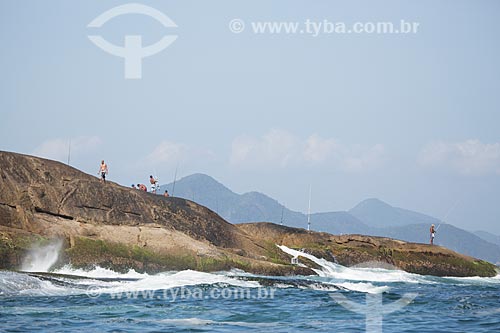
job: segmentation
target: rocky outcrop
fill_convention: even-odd
[[[208,209],[193,202],[178,198],[167,198],[120,186],[112,182],[102,183],[95,177],[86,174],[58,162],[14,153],[0,152],[0,249],[2,256],[1,267],[15,267],[31,242],[56,237],[65,240],[66,250],[62,259],[78,266],[99,265],[125,269],[134,268],[144,271],[158,271],[168,269],[188,269],[211,270],[239,268],[258,273],[283,274],[312,274],[311,270],[266,261],[267,246],[253,240],[249,236]]]
[[[0,152],[0,268],[16,268],[26,250],[34,243],[44,242],[52,238],[64,239],[64,252],[60,263],[70,262],[76,266],[99,265],[115,269],[147,271],[152,272],[166,270],[194,269],[206,271],[237,268],[256,273],[272,275],[299,274],[313,274],[311,269],[289,265],[290,258],[276,247],[275,243],[311,249],[319,255],[334,256],[342,263],[349,265],[368,260],[382,259],[406,270],[424,274],[465,276],[470,275],[492,276],[494,272],[482,269],[487,264],[437,247],[430,247],[365,236],[335,236],[266,224],[232,225],[210,210],[191,201],[178,198],[167,198],[120,186],[112,182],[102,183],[96,178],[57,162],[14,153]],[[461,268],[465,262],[482,268],[469,270]],[[446,260],[440,269],[437,263],[440,259]]]
[[[495,266],[490,263],[457,253],[443,247],[424,244],[411,243],[388,238],[359,235],[347,235],[335,236],[327,233],[309,232],[305,230],[286,227],[268,223],[250,223],[237,225],[239,228],[253,238],[279,244],[285,244],[289,247],[300,249],[307,253],[333,261],[345,266],[358,266],[378,264],[386,264],[390,267],[396,267],[411,273],[440,276],[456,276],[460,277],[473,276],[493,276],[497,274]]]

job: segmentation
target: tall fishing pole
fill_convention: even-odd
[[[309,201],[308,208],[307,225],[307,229],[309,232],[310,228],[310,219],[311,203],[311,199],[312,185],[310,185],[309,194]]]
[[[68,156],[67,163],[68,167],[70,164],[71,148],[71,139],[69,139],[68,152]]]
[[[445,221],[448,217],[451,212],[455,209],[458,204],[460,200],[461,199],[457,199],[457,200],[454,205],[450,208],[440,224],[438,226],[436,229],[437,232],[442,224],[446,224],[446,221]]]
[[[281,219],[280,224],[283,225],[284,223],[284,206],[282,206]]]
[[[174,196],[175,192],[175,188],[177,175],[179,163],[178,165],[178,162],[175,170],[174,179],[172,193],[172,197]]]

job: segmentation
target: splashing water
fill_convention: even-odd
[[[415,274],[408,273],[397,269],[371,268],[351,267],[347,267],[330,262],[322,258],[318,258],[310,254],[295,250],[282,245],[277,245],[282,251],[295,257],[303,257],[312,261],[321,266],[321,269],[312,269],[321,277],[332,278],[341,281],[352,281],[375,282],[396,282],[417,283],[421,283],[424,278]]]
[[[24,259],[21,268],[22,271],[31,272],[48,272],[53,265],[57,262],[59,258],[59,254],[63,244],[62,240],[57,240],[43,246],[36,246],[32,248]]]

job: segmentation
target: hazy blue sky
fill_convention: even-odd
[[[109,163],[111,179],[125,185],[146,181],[149,174],[157,174],[163,184],[172,181],[177,164],[180,177],[196,172],[207,173],[239,193],[254,190],[266,193],[295,210],[306,211],[309,183],[313,187],[312,211],[347,210],[367,197],[377,197],[391,204],[444,218],[453,205],[459,202],[446,221],[470,230],[482,229],[500,234],[500,48],[500,1],[140,1],[168,15],[179,27],[167,28],[146,15],[125,15],[114,18],[98,29],[86,26],[103,12],[127,1],[40,1],[0,0],[0,113],[0,149],[36,155],[66,161],[69,140],[72,144],[71,165],[95,175],[101,158]],[[420,23],[417,34],[324,34],[314,37],[309,34],[254,34],[250,22],[278,21],[307,21],[347,22],[412,21]],[[86,37],[95,33],[117,45],[123,45],[124,35],[142,35],[144,45],[151,45],[166,35],[178,34],[178,39],[164,51],[143,60],[142,80],[125,80],[123,59],[102,51]],[[237,17],[246,23],[244,31],[237,35],[229,30],[229,22]]]

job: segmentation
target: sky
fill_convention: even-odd
[[[151,173],[160,178],[160,183],[172,183],[176,172],[178,178],[194,173],[206,173],[238,193],[259,190],[294,210],[306,212],[310,186],[312,187],[312,212],[347,210],[366,198],[378,198],[392,205],[428,214],[468,230],[484,230],[500,235],[500,65],[498,1],[280,1],[140,1],[135,4],[148,6],[169,17],[176,27],[144,12],[116,15],[97,27],[88,25],[106,11],[130,2],[93,0],[55,1],[0,0],[0,150],[24,153],[67,162],[70,150],[70,165],[96,176],[101,158],[107,161],[110,179],[124,185],[146,181]],[[112,55],[94,44],[88,37],[98,35],[115,46],[124,46],[126,36],[141,36],[143,47],[154,44],[166,36],[178,36],[168,47],[138,61],[142,65],[140,78],[127,78],[123,57]],[[414,32],[401,34],[328,32],[331,24],[350,29],[359,21],[369,30],[370,25],[387,22],[399,27],[401,20],[419,24]],[[297,32],[255,30],[262,24],[278,24],[297,22]],[[311,34],[312,23],[322,28]]]

